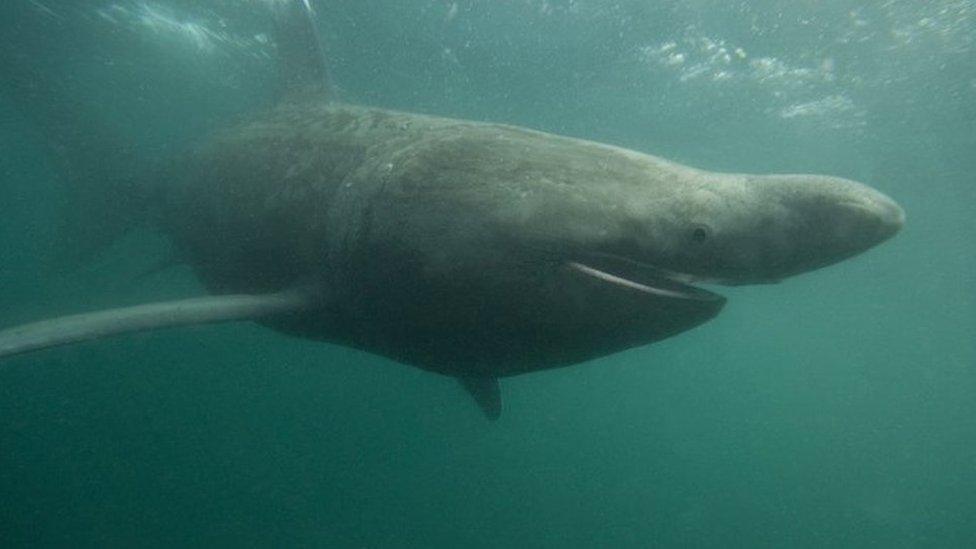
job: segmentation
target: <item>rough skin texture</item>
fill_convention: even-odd
[[[828,265],[864,251],[896,233],[905,216],[889,198],[857,182],[827,176],[720,174],[696,169],[621,148],[509,126],[447,119],[315,101],[288,103],[214,137],[167,187],[163,224],[206,285],[215,293],[273,292],[298,286],[312,289],[322,300],[316,313],[272,324],[279,330],[363,349],[426,369],[452,375],[501,376],[571,364],[662,339],[697,326],[717,314],[725,302],[719,295],[693,291],[705,299],[681,299],[639,289],[677,284],[678,294],[694,290],[685,283],[698,280],[735,284],[766,283]]]
[[[324,300],[321,312],[272,326],[288,332],[360,348],[429,370],[452,375],[508,375],[571,364],[667,337],[701,324],[721,310],[723,299],[704,302],[666,299],[607,285],[568,269],[566,261],[583,252],[621,250],[633,244],[635,229],[654,230],[640,219],[644,212],[694,180],[698,171],[618,148],[516,128],[324,103],[287,104],[258,119],[219,134],[197,154],[167,196],[164,223],[189,263],[213,293],[266,292],[301,284],[319,288]]]

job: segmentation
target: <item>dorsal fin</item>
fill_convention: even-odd
[[[286,0],[276,2],[274,6],[275,28],[275,40],[283,90],[282,101],[299,101],[314,98],[331,98],[331,86],[324,51],[318,30],[315,12],[309,0]]]
[[[501,415],[502,403],[499,383],[497,378],[485,376],[479,377],[457,377],[458,381],[475,400],[488,419],[493,421],[498,419]]]
[[[204,297],[148,304],[56,318],[0,331],[0,358],[53,347],[128,333],[199,324],[244,320],[252,320],[275,315],[299,312],[314,306],[316,300],[311,292],[287,291],[278,293],[261,295],[229,295]]]

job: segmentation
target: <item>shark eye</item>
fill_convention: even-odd
[[[703,243],[708,240],[711,233],[710,229],[706,226],[702,225],[696,225],[691,232],[691,240],[696,243]]]

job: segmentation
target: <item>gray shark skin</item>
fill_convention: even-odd
[[[726,299],[693,283],[758,284],[774,282],[852,257],[892,237],[905,222],[902,208],[882,194],[854,181],[818,175],[750,175],[707,172],[623,148],[505,125],[441,118],[337,103],[329,99],[320,66],[310,79],[286,78],[303,84],[276,107],[219,133],[164,178],[152,216],[210,292],[228,299],[192,302],[182,315],[147,322],[145,311],[172,310],[170,305],[120,309],[118,320],[91,332],[89,339],[133,331],[205,322],[253,320],[285,333],[357,348],[426,370],[459,378],[489,417],[498,417],[502,408],[496,378],[574,364],[654,342],[697,327],[720,313]],[[69,317],[71,337],[59,337],[57,320],[0,332],[0,357],[85,339],[84,316]],[[311,15],[299,0],[290,14]],[[292,63],[292,72],[312,62]]]

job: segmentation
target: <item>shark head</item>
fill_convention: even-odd
[[[751,175],[698,172],[682,186],[652,200],[642,200],[639,187],[634,189],[630,207],[621,207],[615,236],[574,260],[574,267],[579,271],[618,284],[629,281],[659,294],[680,298],[701,299],[708,295],[688,285],[697,281],[731,285],[775,283],[782,279],[830,265],[864,252],[897,234],[905,220],[904,212],[892,199],[869,187],[847,179],[815,175]]]
[[[721,297],[692,283],[735,285],[773,283],[853,257],[889,239],[899,231],[905,220],[904,212],[891,198],[861,183],[837,177],[814,175],[758,175],[719,173],[700,170],[630,150],[507,127],[478,128],[457,138],[445,139],[434,150],[442,162],[451,162],[450,184],[438,184],[452,217],[463,219],[468,229],[450,232],[450,241],[459,242],[496,268],[512,258],[534,258],[602,282],[607,287],[659,298],[717,301]],[[493,246],[463,241],[464,231],[497,243]],[[482,186],[456,185],[467,178],[488,182]],[[460,190],[461,203],[444,198]],[[452,245],[434,236],[437,249]],[[443,176],[424,173],[417,180]],[[479,220],[469,227],[466,220]]]

